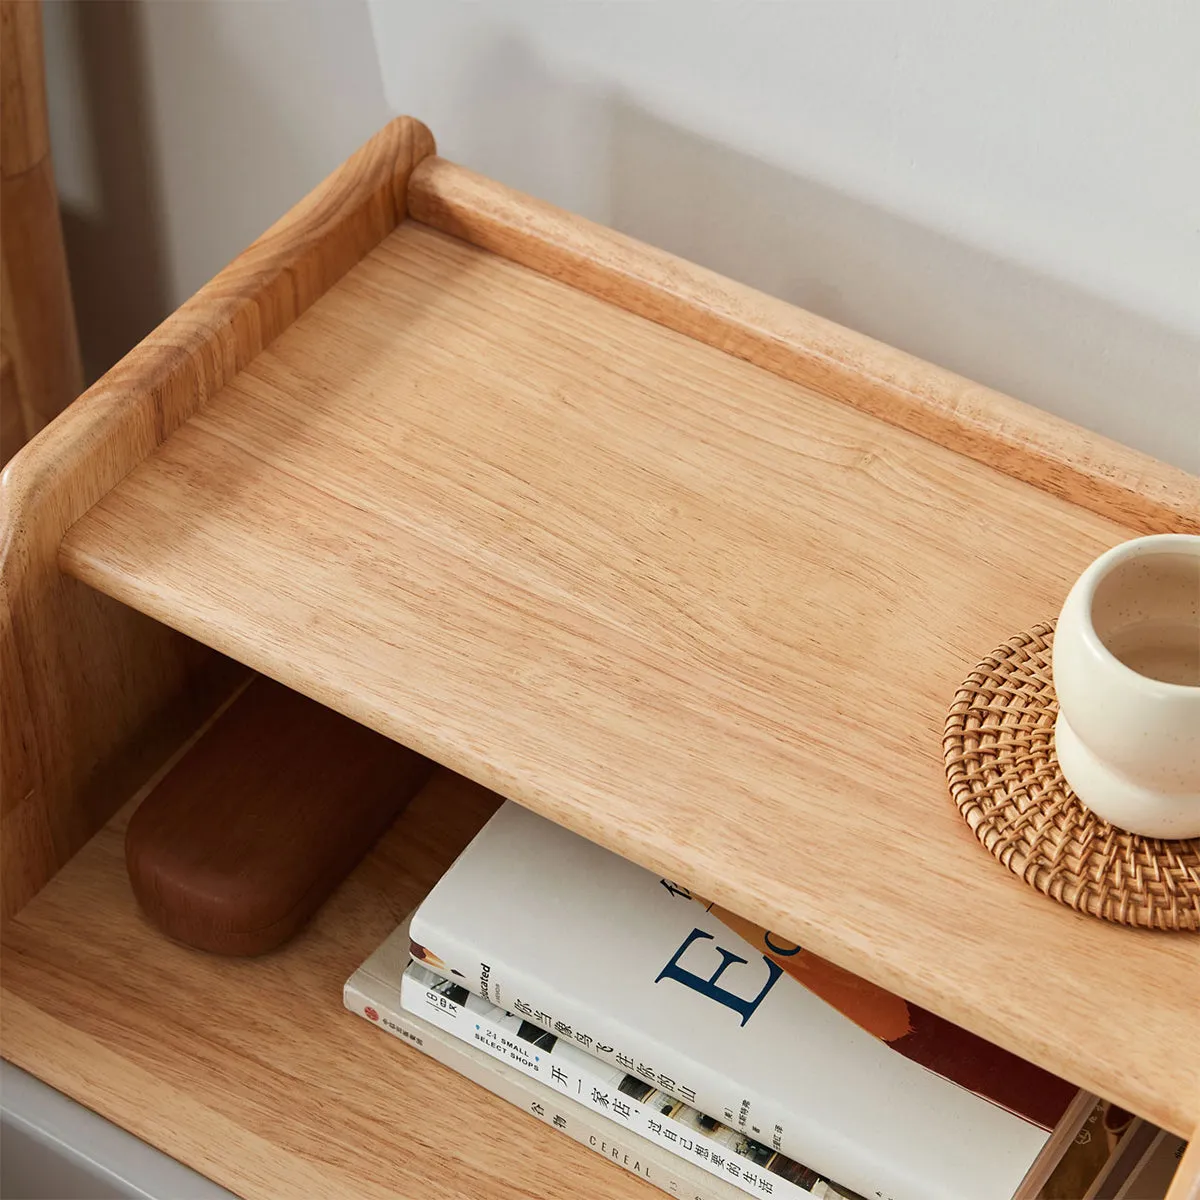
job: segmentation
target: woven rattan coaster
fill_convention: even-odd
[[[1122,832],[1087,809],[1064,781],[1054,750],[1053,732],[1058,707],[1051,676],[1052,622],[1014,637],[981,662],[960,688],[948,715],[944,739],[944,757],[951,793],[959,809],[982,844],[1003,864],[1037,890],[1081,912],[1126,925],[1165,930],[1200,930],[1200,839],[1165,841]]]

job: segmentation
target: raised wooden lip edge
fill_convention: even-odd
[[[398,225],[407,215],[407,182],[413,166],[436,149],[428,128],[407,116],[391,121],[167,319],[13,457],[0,476],[0,814],[5,830],[0,877],[0,916],[15,913],[106,819],[79,801],[89,773],[126,743],[180,683],[190,656],[184,640],[91,591],[61,572],[57,554],[66,531]],[[112,692],[104,702],[90,693],[87,680],[105,679]]]
[[[30,510],[48,490],[74,479],[81,468],[99,469],[72,498],[71,520],[77,520],[244,367],[407,216],[407,183],[414,165],[436,150],[430,130],[412,117],[397,117],[384,127],[150,333],[12,459],[3,472],[0,490],[0,565],[7,567],[14,539],[20,536]],[[350,236],[348,244],[333,245],[342,233]]]
[[[1200,532],[1200,478],[856,332],[653,247],[518,192],[433,155],[415,168],[409,183],[409,210],[414,219],[551,277],[948,448],[1081,507],[1144,533]]]

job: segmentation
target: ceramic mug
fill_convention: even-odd
[[[1055,728],[1056,753],[1065,779],[1087,807],[1122,829],[1156,838],[1200,837],[1200,536],[1177,534],[1137,538],[1114,547],[1094,561],[1071,588],[1059,618],[1053,644],[1053,675],[1060,709]]]

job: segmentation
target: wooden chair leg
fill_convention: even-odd
[[[3,285],[0,300],[0,359],[0,463],[5,461],[82,391],[82,370],[49,142],[44,75],[41,4],[30,0],[0,0],[0,85],[4,91],[0,114],[0,265]]]

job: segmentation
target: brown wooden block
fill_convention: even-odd
[[[281,945],[303,925],[392,822],[427,779],[433,766],[418,754],[270,680],[260,677],[250,684],[157,785],[131,819],[126,836],[126,860],[133,891],[143,911],[170,937],[200,949],[231,955],[257,955]]]

